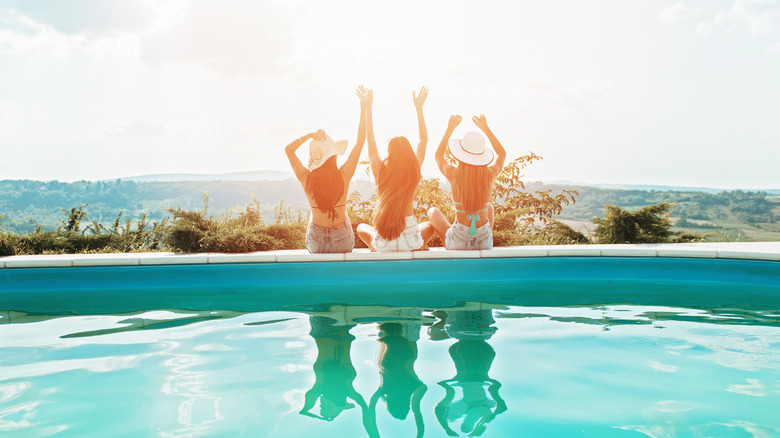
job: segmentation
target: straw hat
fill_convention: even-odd
[[[479,166],[489,165],[493,158],[493,151],[485,147],[485,139],[483,135],[477,132],[470,131],[465,133],[462,139],[458,140],[450,140],[448,147],[450,152],[454,158],[461,162],[472,165]]]
[[[320,167],[330,158],[336,155],[343,155],[345,152],[348,144],[348,140],[341,140],[337,142],[333,140],[326,134],[324,140],[312,140],[309,145],[309,152],[310,156],[308,168],[311,172],[312,171]]]

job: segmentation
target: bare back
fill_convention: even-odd
[[[330,218],[328,212],[321,210],[312,196],[307,190],[305,193],[311,210],[310,222],[323,227],[342,229],[346,224],[347,219],[346,202],[349,190],[349,180],[346,180],[342,170],[340,168],[339,173],[342,179],[344,188],[342,196],[334,206],[336,214],[336,216]],[[306,181],[301,181],[305,190],[306,185]]]

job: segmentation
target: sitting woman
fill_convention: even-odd
[[[423,249],[428,240],[433,236],[433,230],[428,223],[419,226],[414,216],[413,203],[421,178],[420,168],[424,160],[428,136],[422,109],[428,93],[427,87],[422,87],[418,96],[413,91],[413,100],[417,115],[420,140],[415,153],[409,141],[403,136],[394,137],[389,141],[387,158],[382,160],[379,155],[374,134],[372,116],[372,104],[373,96],[371,91],[366,113],[368,149],[371,169],[377,188],[377,203],[374,210],[373,225],[359,224],[357,228],[358,235],[369,247],[372,251],[387,252],[413,251]]]
[[[505,150],[488,126],[484,116],[474,116],[472,120],[486,135],[496,153],[496,158],[493,162],[493,152],[485,146],[485,138],[477,132],[468,132],[464,134],[463,139],[450,141],[451,134],[461,121],[461,115],[450,116],[447,129],[435,154],[435,158],[439,168],[450,184],[456,211],[456,219],[451,225],[440,210],[434,207],[428,210],[428,214],[431,224],[444,243],[446,250],[470,250],[493,249],[493,237],[492,233],[494,214],[493,206],[490,202],[494,182],[502,170],[506,154]],[[449,149],[450,154],[457,161],[454,166],[448,163],[445,157],[445,149]]]
[[[369,95],[362,86],[356,91],[360,99],[361,113],[357,141],[345,163],[341,167],[337,167],[337,156],[346,153],[347,140],[335,142],[322,130],[307,134],[295,140],[286,146],[285,150],[296,177],[303,186],[311,208],[311,212],[305,238],[307,249],[312,253],[343,253],[352,251],[355,242],[354,233],[345,207],[350,182],[355,172],[365,141],[365,118]],[[309,139],[313,139],[308,147],[310,156],[308,168],[303,165],[296,154],[297,149]]]

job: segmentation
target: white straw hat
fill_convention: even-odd
[[[465,133],[462,139],[458,140],[450,140],[448,147],[450,152],[454,158],[463,163],[478,166],[488,165],[493,159],[493,153],[491,149],[485,147],[485,139],[483,135],[477,132],[470,131]]]
[[[309,145],[309,151],[310,157],[308,166],[308,170],[312,171],[320,167],[330,158],[336,155],[343,155],[345,152],[348,144],[348,140],[341,140],[337,142],[333,140],[326,134],[324,140],[312,140]]]

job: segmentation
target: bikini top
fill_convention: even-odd
[[[486,212],[488,209],[488,204],[486,203],[484,208],[480,210],[473,212],[467,214],[466,219],[470,220],[470,224],[469,235],[477,235],[477,230],[476,223],[481,220],[479,213],[482,212]],[[456,208],[456,213],[468,213],[463,210],[459,210]],[[459,202],[455,202],[456,206],[463,204]]]
[[[338,205],[334,205],[332,211],[330,211],[324,210],[314,205],[309,204],[312,209],[319,209],[323,212],[327,212],[328,214],[329,219],[333,220],[339,218],[339,215],[335,211],[336,208],[343,207],[346,205],[344,204]]]

